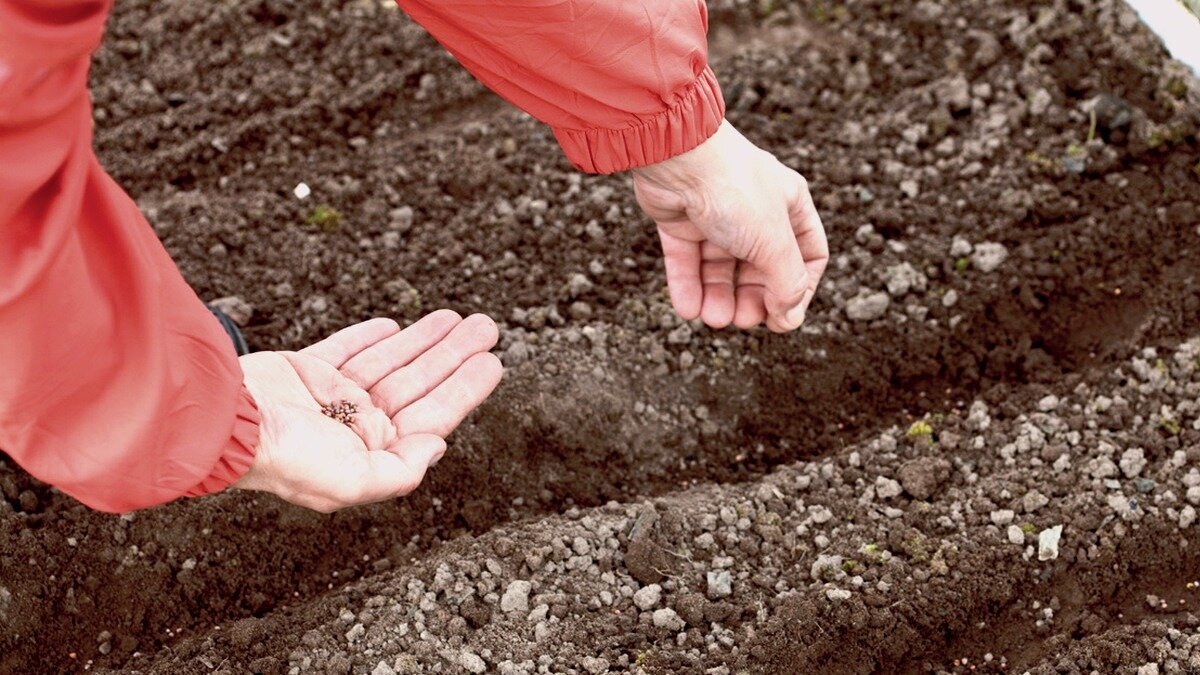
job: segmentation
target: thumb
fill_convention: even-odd
[[[788,221],[783,219],[769,228],[764,245],[760,247],[761,260],[751,260],[763,272],[765,283],[764,305],[767,312],[767,327],[776,332],[787,332],[799,328],[803,322],[811,293],[809,289],[809,274],[799,247]]]
[[[375,487],[381,495],[378,499],[405,495],[416,489],[423,479],[428,468],[437,463],[443,455],[447,447],[443,438],[433,434],[410,434],[399,439],[386,450],[369,452],[368,457],[372,467],[373,478],[377,481]]]

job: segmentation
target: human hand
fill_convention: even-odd
[[[725,121],[710,139],[691,151],[659,163],[632,170],[636,198],[646,214],[656,222],[663,247],[670,296],[676,312],[687,321],[700,316],[707,325],[720,329],[732,323],[745,330],[765,321],[768,328],[782,333],[799,328],[828,262],[829,250],[824,229],[804,178],[749,141]]]
[[[290,502],[326,513],[348,506],[408,495],[421,481],[427,468],[439,460],[447,447],[444,438],[495,389],[502,375],[501,361],[489,352],[499,337],[494,323],[486,316],[476,314],[464,320],[454,312],[441,309],[403,330],[391,319],[375,319],[352,326],[299,352],[262,352],[240,357],[245,384],[256,400],[261,416],[259,444],[252,467],[233,487],[271,492]],[[355,409],[345,425],[326,414],[321,407],[346,402]]]

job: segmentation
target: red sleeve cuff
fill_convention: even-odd
[[[186,492],[186,496],[193,497],[205,495],[223,490],[236,481],[248,471],[255,457],[258,443],[261,418],[256,402],[243,383],[241,387],[237,412],[231,435],[220,457],[207,478]]]
[[[608,174],[658,163],[691,150],[712,136],[720,126],[725,114],[725,105],[715,74],[707,66],[696,80],[680,93],[677,101],[666,110],[630,126],[616,129],[590,129],[582,130],[555,128],[554,133],[569,160],[582,172]]]

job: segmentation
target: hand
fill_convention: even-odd
[[[722,328],[732,323],[745,330],[764,322],[772,331],[785,332],[799,328],[829,259],[829,252],[825,232],[804,178],[750,142],[726,121],[715,134],[695,149],[665,161],[632,171],[636,197],[643,210],[656,222],[663,249],[672,305],[685,321],[699,317],[712,328]]]
[[[486,316],[476,314],[464,320],[453,311],[443,310],[429,315],[402,331],[391,319],[376,319],[352,326],[299,352],[262,352],[240,357],[246,385],[256,401],[262,418],[258,448],[251,468],[233,487],[271,492],[295,504],[328,513],[344,507],[403,496],[417,487],[429,466],[436,463],[446,450],[445,437],[496,388],[503,372],[499,360],[489,352],[499,337],[494,323]],[[356,407],[349,425],[325,415],[321,407],[345,401]]]

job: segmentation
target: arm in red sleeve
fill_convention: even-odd
[[[91,106],[86,87],[90,53],[99,43],[111,0],[0,0],[0,448],[34,475],[99,510],[126,511],[223,488],[249,469],[257,443],[259,416],[226,335],[186,283],[132,200],[104,173],[92,150]]]
[[[567,157],[582,171],[608,173],[654,164],[692,149],[713,135],[724,117],[724,103],[716,79],[707,65],[707,15],[704,0],[416,0],[397,0],[401,7],[435,36],[471,73],[504,98],[551,126]]]

